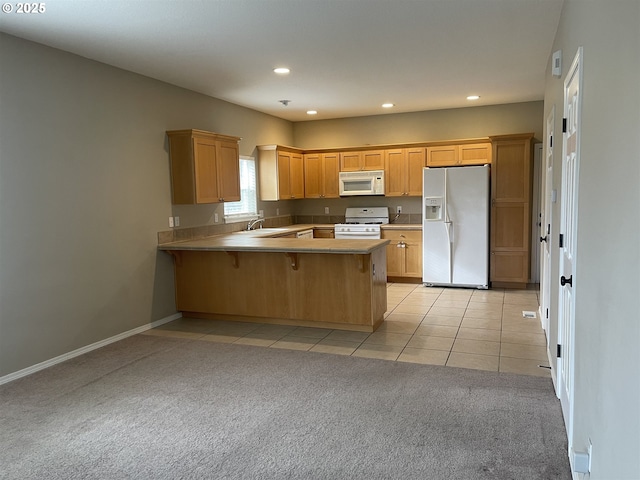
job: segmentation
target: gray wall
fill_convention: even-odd
[[[552,51],[562,50],[563,60],[562,78],[555,78],[547,71],[544,120],[555,104],[554,185],[560,199],[561,185],[563,82],[579,47],[583,46],[583,101],[579,175],[577,268],[575,284],[576,308],[575,335],[575,393],[574,428],[571,438],[574,450],[585,452],[590,438],[593,446],[591,479],[637,479],[640,471],[640,302],[640,193],[640,95],[637,90],[640,83],[640,3],[636,0],[618,0],[609,2],[565,0],[562,14]],[[550,347],[554,351],[557,340],[558,275],[560,202],[554,204],[552,236],[553,248],[552,300],[550,334]]]
[[[257,143],[292,143],[292,123],[40,45],[0,34],[0,332],[0,377],[175,313],[172,263],[168,255],[157,252],[157,232],[168,229],[168,217],[172,214],[166,129],[198,128],[242,137],[241,154],[252,155]],[[180,207],[186,225],[193,218],[212,216],[211,207]]]
[[[318,148],[400,143],[405,142],[434,141],[482,137],[505,134],[534,132],[538,141],[542,141],[543,126],[542,121],[543,101],[501,105],[430,111],[328,120],[323,120],[294,123],[294,135],[295,145],[302,148]]]

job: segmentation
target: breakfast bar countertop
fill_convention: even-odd
[[[390,240],[353,240],[349,239],[345,240],[324,238],[312,238],[314,239],[275,237],[262,235],[284,235],[288,229],[284,227],[277,232],[272,232],[276,229],[262,229],[272,231],[255,234],[240,232],[158,245],[159,250],[170,251],[244,251],[267,252],[323,253],[336,254],[367,254],[389,244]],[[301,230],[297,224],[292,230],[293,232]]]

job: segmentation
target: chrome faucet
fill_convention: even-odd
[[[263,223],[265,219],[263,218],[259,218],[252,220],[248,223],[247,230],[248,231],[255,229],[256,225],[260,223],[260,227],[262,228],[262,223]]]

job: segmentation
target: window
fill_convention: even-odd
[[[241,200],[236,202],[228,202],[224,203],[224,215],[226,223],[246,220],[247,217],[257,217],[256,167],[255,160],[253,157],[245,157],[241,156],[239,165],[240,177]]]

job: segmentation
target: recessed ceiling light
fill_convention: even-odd
[[[396,105],[392,104],[394,103],[386,103],[382,104],[382,107],[385,108],[390,108]]]
[[[279,67],[277,68],[273,69],[274,73],[281,75],[285,75],[290,73],[290,69],[285,67]]]
[[[471,95],[466,97],[468,101],[469,100],[477,100],[481,97],[477,95]]]
[[[306,113],[309,115],[316,115],[317,113],[317,111],[315,110],[308,110]]]

